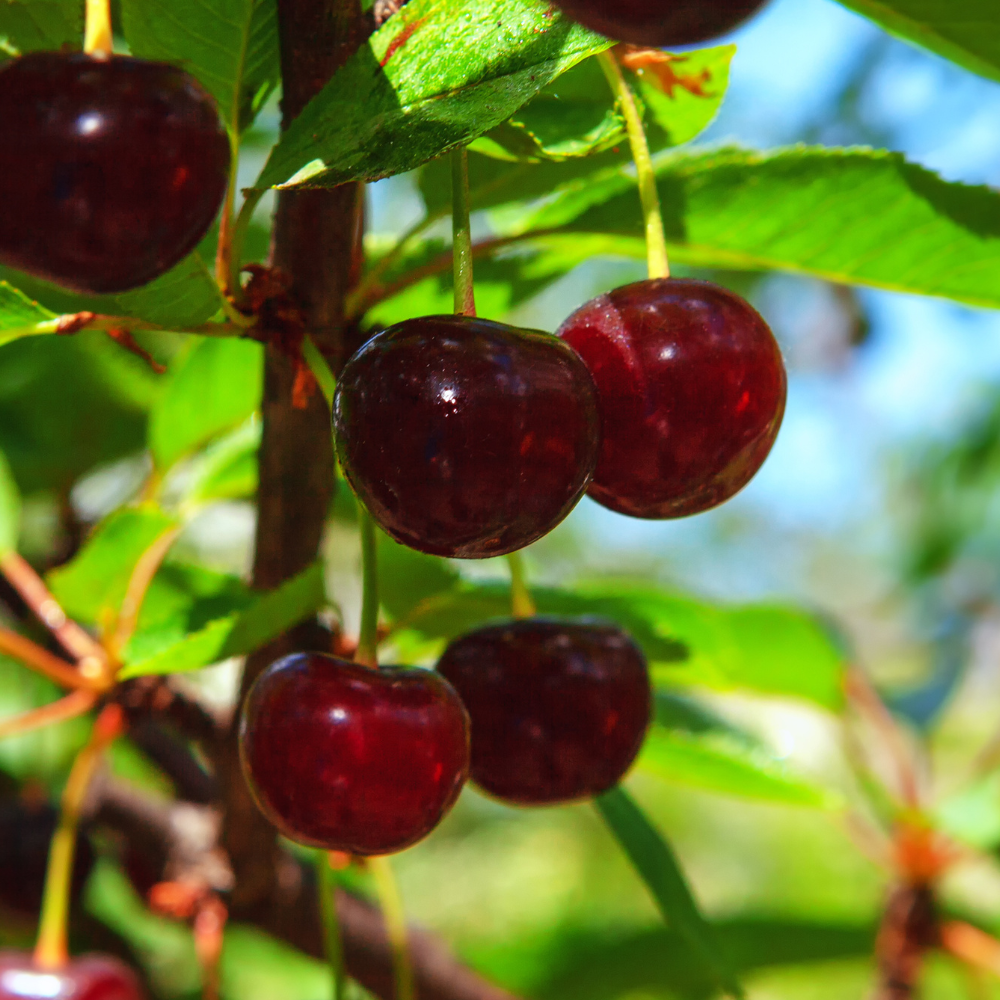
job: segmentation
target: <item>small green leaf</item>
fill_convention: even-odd
[[[654,726],[648,735],[637,763],[641,769],[673,782],[721,794],[790,805],[829,809],[838,808],[842,803],[838,796],[791,773],[781,763],[761,749],[749,747],[743,742],[720,734],[692,734]]]
[[[39,324],[47,324],[57,316],[5,281],[0,281],[0,346],[21,337],[53,332],[49,330],[38,330]]]
[[[263,375],[263,349],[257,342],[233,338],[204,338],[172,366],[166,390],[151,414],[148,442],[157,468],[163,471],[219,434],[241,423],[260,405]]]
[[[742,989],[733,977],[728,959],[721,954],[712,929],[702,914],[671,847],[627,793],[619,786],[597,798],[595,802],[607,824],[647,886],[664,918],[699,956],[708,968],[712,970],[718,983],[732,996],[742,997]]]
[[[50,588],[69,616],[85,623],[100,623],[103,615],[117,611],[120,607],[136,563],[157,539],[177,526],[177,520],[157,507],[143,506],[118,509],[101,523],[72,561],[48,574],[47,580]]]
[[[83,42],[83,4],[76,0],[1,0],[0,5],[0,57],[37,50],[56,50],[66,45],[77,49]]]
[[[172,0],[169,4],[151,3],[146,0],[122,0],[122,19],[125,36],[132,53],[141,58],[177,63],[196,77],[216,100],[222,119],[235,135],[248,126],[280,79],[277,29],[276,0]]]
[[[258,470],[257,457],[261,439],[262,425],[259,420],[253,419],[205,450],[186,494],[186,500],[192,503],[201,504],[215,501],[251,497],[256,493],[258,482]]]
[[[0,557],[16,549],[19,535],[21,505],[20,492],[5,456],[0,451]]]
[[[256,186],[332,186],[352,180],[374,180],[413,168],[499,125],[551,80],[585,58],[606,49],[611,42],[567,20],[542,0],[483,0],[472,5],[461,0],[413,0],[381,27],[295,119],[273,150]]]
[[[839,0],[843,5],[869,18],[893,34],[944,57],[980,75],[1000,81],[1000,7],[992,0],[879,0]]]
[[[137,658],[133,654],[134,642],[125,653],[125,666],[119,676],[123,679],[152,674],[162,674],[195,670],[234,656],[245,655],[264,645],[314,613],[326,603],[322,567],[313,566],[275,590],[258,598],[242,611],[213,621],[154,654]]]

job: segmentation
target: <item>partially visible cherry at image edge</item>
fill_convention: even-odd
[[[338,452],[347,479],[378,525],[399,542],[429,554],[463,558],[483,558],[513,552],[544,536],[563,520],[585,492],[596,462],[600,433],[593,381],[577,354],[552,335],[476,318],[448,315],[407,320],[376,335],[347,363],[336,388],[334,415]]]
[[[513,804],[532,805],[552,804],[596,796],[608,790],[623,777],[639,752],[651,718],[651,689],[645,657],[634,641],[617,626],[589,621],[534,618],[489,625],[452,641],[439,661],[438,671],[454,685],[469,711],[472,727],[472,780],[487,793]]]
[[[78,53],[37,52],[21,56],[0,69],[0,134],[8,137],[0,146],[0,263],[84,293],[113,293],[139,286],[159,277],[196,247],[219,211],[229,181],[230,143],[212,98],[191,75],[174,66],[122,56],[98,58]]]
[[[0,1000],[144,1000],[144,993],[136,974],[118,959],[108,955],[88,954],[71,959],[63,966],[53,969],[39,967],[30,954],[12,951],[0,951]]]
[[[301,653],[276,661],[254,682],[244,707],[240,727],[240,754],[246,780],[261,810],[288,838],[307,845],[359,855],[380,855],[400,850],[426,837],[453,805],[467,777],[469,764],[469,719],[460,698],[448,682],[432,671],[391,667],[371,668],[323,654]]]
[[[685,279],[649,279],[615,289],[588,302],[568,318],[557,332],[583,359],[596,383],[602,427],[601,455],[588,494],[604,506],[629,516],[657,519],[681,517],[703,512],[729,499],[749,482],[769,454],[783,418],[787,388],[786,373],[778,344],[763,318],[741,296],[710,282]]]
[[[734,30],[764,6],[766,0],[554,0],[568,15],[590,29],[619,41],[643,47],[664,47],[704,43]]]

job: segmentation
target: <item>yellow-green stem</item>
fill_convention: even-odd
[[[537,612],[537,608],[527,586],[522,553],[518,551],[507,556],[511,574],[511,601],[513,617],[520,619],[533,617]]]
[[[303,339],[302,348],[303,357],[311,370],[332,413],[334,395],[336,387],[336,380],[329,365],[315,344],[311,336],[307,334]]]
[[[63,792],[59,824],[51,842],[44,889],[38,936],[34,956],[36,966],[45,969],[59,968],[68,961],[67,926],[76,838],[80,815],[87,791],[104,751],[122,730],[122,712],[118,705],[109,705],[99,715],[88,742],[76,757]]]
[[[467,149],[463,145],[452,152],[452,187],[454,302],[454,310],[457,315],[476,316],[474,289],[473,263],[470,216],[470,202]]]
[[[362,547],[362,602],[360,632],[358,646],[355,658],[356,662],[372,667],[377,667],[377,631],[379,596],[378,592],[377,545],[375,524],[367,511],[359,502],[359,523]]]
[[[368,860],[375,882],[378,896],[392,950],[396,992],[396,1000],[415,1000],[416,994],[408,944],[408,937],[402,900],[390,862],[387,857],[373,857]]]
[[[113,39],[110,4],[110,0],[86,0],[84,52],[97,57],[109,57],[112,53]]]
[[[231,147],[229,180],[220,218],[219,232],[215,268],[215,279],[223,295],[228,300],[238,296],[241,290],[239,286],[239,253],[234,253],[235,198],[238,180],[239,148],[238,132],[234,129],[228,133]]]
[[[640,198],[644,217],[649,278],[669,278],[669,267],[661,208],[656,183],[656,178],[643,125],[635,100],[612,50],[607,50],[597,57],[611,88],[621,107],[625,120],[637,176]]]
[[[317,864],[319,877],[320,905],[325,941],[326,958],[331,972],[332,982],[332,995],[335,1000],[344,1000],[346,993],[346,978],[339,922],[336,906],[336,878],[327,852],[323,851],[317,855]]]

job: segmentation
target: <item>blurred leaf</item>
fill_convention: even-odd
[[[411,612],[420,601],[454,588],[461,582],[458,572],[444,559],[423,554],[395,542],[383,533],[378,532],[379,592],[380,603],[394,620],[402,618]]]
[[[88,623],[99,623],[103,613],[119,610],[135,565],[139,559],[160,536],[178,525],[175,518],[153,505],[119,509],[101,522],[72,561],[48,574],[48,583],[54,595],[70,617]]]
[[[654,692],[654,722],[663,728],[696,735],[711,734],[719,734],[739,743],[745,747],[761,747],[760,741],[747,732],[717,714],[689,695],[661,688]]]
[[[839,0],[842,4],[871,19],[891,33],[944,57],[978,74],[1000,81],[1000,7],[992,0],[853,0]]]
[[[701,266],[795,271],[842,283],[858,283],[891,290],[944,297],[975,305],[1000,307],[1000,285],[994,280],[993,267],[1000,248],[1000,194],[988,188],[949,182],[891,152],[859,149],[845,150],[797,147],[762,154],[730,149],[658,157],[657,168],[667,236],[674,259]],[[539,207],[527,206],[498,214],[497,222],[505,231],[521,233],[561,226],[580,232],[640,236],[644,231],[634,179],[626,169],[613,166],[588,177],[570,180]]]
[[[937,826],[944,833],[966,844],[983,851],[995,850],[1000,844],[1000,773],[995,772],[939,802],[933,811]]]
[[[287,130],[272,153],[257,183],[259,189],[277,185],[332,186],[352,180],[374,180],[410,169],[489,130],[505,120],[551,80],[586,57],[606,49],[611,42],[568,21],[541,0],[484,0],[473,5],[457,0],[414,0],[385,23],[309,104]]]
[[[7,343],[21,336],[28,335],[25,331],[38,324],[55,318],[55,314],[46,309],[20,291],[4,281],[0,281],[0,345]]]
[[[75,755],[86,741],[90,730],[90,720],[84,716],[0,740],[0,769],[21,782],[36,779],[48,785],[58,782],[65,776]],[[0,655],[0,718],[8,718],[56,701],[66,693],[51,682],[12,659]]]
[[[233,338],[204,338],[172,366],[166,390],[151,413],[149,441],[155,464],[163,472],[180,459],[219,434],[241,423],[260,405],[263,379],[263,348],[258,342]]]
[[[126,665],[119,676],[123,679],[151,674],[161,674],[194,670],[232,657],[250,653],[316,612],[326,603],[326,598],[321,567],[315,565],[271,592],[259,597],[242,611],[213,621],[197,631],[157,652],[138,659],[133,655],[131,644],[125,655]]]
[[[198,504],[221,500],[255,496],[258,483],[258,471],[257,456],[261,439],[262,425],[259,420],[251,420],[205,450],[186,495],[187,501]]]
[[[3,0],[0,4],[0,60],[11,53],[9,49],[14,49],[22,53],[35,50],[56,50],[66,44],[76,48],[82,44],[83,34],[83,5],[77,0]]]
[[[718,983],[733,996],[742,996],[742,989],[733,977],[729,961],[722,954],[711,927],[702,915],[670,846],[626,792],[618,787],[598,797],[595,803],[609,827],[647,886],[664,918],[712,972]]]
[[[248,126],[280,79],[277,29],[276,0],[171,0],[170,4],[152,3],[147,0],[122,0],[122,18],[124,33],[132,54],[141,58],[175,63],[194,75],[216,99],[222,119],[235,134]]]
[[[21,499],[19,491],[6,458],[0,450],[0,557],[17,548],[20,526]]]
[[[838,796],[791,773],[776,759],[761,749],[749,747],[743,742],[717,734],[691,734],[654,725],[649,733],[637,762],[643,770],[673,782],[722,794],[791,805],[832,809],[840,807],[841,801]]]

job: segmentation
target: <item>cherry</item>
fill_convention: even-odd
[[[646,47],[672,46],[701,43],[732,31],[761,8],[767,0],[556,0],[557,4],[571,17],[592,30],[617,40]]]
[[[288,838],[317,847],[365,856],[399,851],[425,837],[453,805],[467,777],[469,762],[469,724],[465,709],[451,685],[431,671],[396,668],[371,669],[323,654],[295,654],[276,661],[254,682],[244,707],[240,728],[240,753],[247,782],[261,810]]]
[[[29,954],[3,950],[0,954],[0,1000],[142,1000],[144,994],[137,977],[124,963],[111,956],[96,954],[84,955],[70,960],[66,965],[56,969],[39,968]]]
[[[651,717],[651,692],[645,657],[632,640],[617,627],[594,623],[531,619],[482,627],[450,643],[438,665],[438,671],[452,683],[464,701],[472,721],[472,779],[487,793],[517,804],[557,803],[598,795],[616,784],[629,768],[640,748]]]
[[[396,540],[427,553],[464,558],[496,556],[522,548],[550,531],[568,514],[584,493],[598,456],[599,428],[593,383],[581,359],[555,336],[464,316],[431,316],[403,322],[373,337],[349,361],[338,384],[334,410],[340,460],[348,480],[377,523]]]
[[[189,74],[171,65],[118,56],[102,59],[76,53],[35,52],[10,62],[0,76],[0,180],[0,263],[85,293],[117,292],[150,282],[182,259],[203,237],[219,209],[228,182],[230,144],[211,98]]]
[[[752,478],[770,452],[783,417],[786,395],[786,377],[780,351],[771,331],[757,312],[738,295],[709,282],[658,278],[624,286],[588,302],[565,321],[558,333],[584,358],[597,386],[603,433],[602,451],[588,495],[610,509],[640,518],[676,518],[701,512],[728,500]]]

